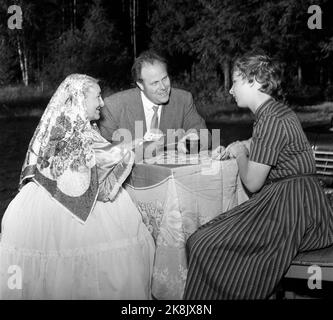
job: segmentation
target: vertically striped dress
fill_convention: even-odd
[[[324,247],[333,243],[333,211],[316,177],[308,174],[315,174],[315,162],[310,145],[294,112],[287,107],[273,99],[269,99],[256,110],[251,149],[249,159],[255,162],[271,165],[271,169],[266,183],[262,189],[243,204],[217,217],[197,230],[187,241],[187,248],[189,267],[184,299],[266,299],[274,290],[298,252]]]

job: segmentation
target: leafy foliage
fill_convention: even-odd
[[[178,72],[183,72],[184,83],[189,78],[199,82],[195,85],[201,88],[201,93],[205,92],[206,100],[214,100],[213,88],[216,87],[215,100],[217,104],[228,104],[227,94],[230,84],[230,65],[233,60],[244,53],[250,51],[266,53],[280,60],[284,69],[286,92],[286,97],[299,103],[306,103],[307,99],[314,100],[324,99],[324,89],[332,75],[332,24],[329,17],[330,11],[329,0],[316,1],[323,13],[323,28],[319,30],[310,30],[308,26],[308,20],[310,16],[308,9],[314,2],[310,0],[269,0],[264,2],[259,0],[226,0],[222,1],[214,0],[174,1],[154,0],[155,12],[151,20],[152,28],[152,46],[163,51],[173,60],[177,59],[180,53],[185,56],[183,66],[178,66]],[[200,69],[199,75],[192,71]],[[215,86],[212,82],[217,81]],[[182,82],[178,77],[178,82]]]
[[[85,73],[100,78],[105,79],[108,84],[118,86],[129,78],[123,77],[122,70],[128,66],[130,61],[125,47],[120,42],[116,36],[114,25],[107,20],[104,10],[99,0],[95,0],[83,22],[83,26],[81,29],[69,30],[65,32],[54,42],[49,59],[44,69],[45,78],[53,82],[58,82],[71,73]]]
[[[201,103],[201,108],[205,109],[208,104],[229,106],[231,102],[229,93],[232,61],[240,55],[248,51],[265,52],[281,61],[284,69],[287,98],[296,103],[311,100],[332,99],[331,86],[333,75],[333,39],[332,0],[319,0],[315,3],[311,0],[159,0],[144,1],[122,0],[117,1],[97,0],[32,0],[16,0],[22,8],[24,17],[23,30],[9,30],[5,24],[0,25],[0,83],[4,85],[18,82],[22,79],[17,44],[19,40],[28,62],[29,79],[33,83],[44,83],[55,87],[67,74],[75,72],[84,72],[101,79],[114,90],[130,86],[130,69],[133,59],[132,36],[133,29],[132,4],[136,4],[136,11],[137,48],[141,51],[149,47],[154,48],[169,58],[169,69],[175,85],[191,90]],[[311,30],[308,26],[308,7],[314,4],[319,5],[322,10],[322,30]],[[7,7],[12,4],[13,0],[1,0],[0,5],[0,18],[2,22],[8,20]]]

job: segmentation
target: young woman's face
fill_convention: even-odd
[[[100,117],[100,110],[104,105],[104,103],[101,97],[101,90],[98,84],[94,84],[89,87],[89,88],[86,94],[86,102],[87,116],[89,121],[98,120]]]
[[[238,107],[243,108],[248,107],[251,100],[251,98],[253,94],[252,86],[247,79],[242,77],[242,74],[238,71],[234,71],[232,77],[232,86],[229,92],[234,98],[238,106]]]

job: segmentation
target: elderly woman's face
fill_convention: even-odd
[[[101,90],[98,84],[92,84],[86,93],[86,104],[87,116],[89,121],[96,120],[100,119],[100,110],[104,105],[104,103],[101,97]]]
[[[240,107],[248,107],[249,103],[250,98],[251,100],[252,94],[252,86],[246,78],[243,79],[242,75],[239,71],[234,71],[232,77],[232,86],[229,92],[234,98],[239,108]]]

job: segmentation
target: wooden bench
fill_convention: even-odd
[[[295,258],[281,282],[281,287],[284,294],[284,298],[331,298],[333,297],[333,244],[327,248],[316,250],[299,253]],[[315,283],[314,276],[319,274],[314,270],[320,270],[321,274],[321,289],[315,288],[310,289],[309,283]],[[311,269],[311,267],[317,266],[321,269]]]

